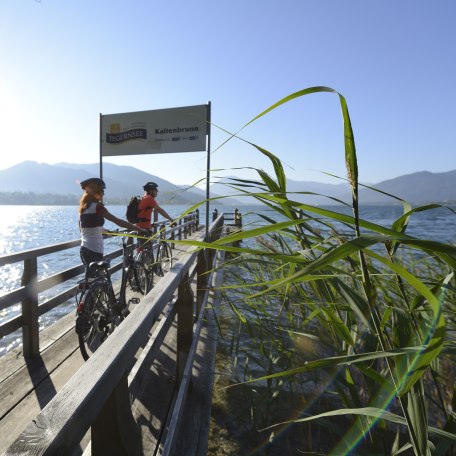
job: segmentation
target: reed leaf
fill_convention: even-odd
[[[398,394],[399,397],[410,391],[413,386],[423,374],[425,369],[438,355],[443,347],[445,328],[445,321],[443,317],[440,301],[423,282],[402,267],[387,260],[371,251],[366,252],[378,261],[383,263],[400,275],[405,280],[422,295],[426,298],[433,312],[433,318],[430,325],[426,328],[427,332],[425,340],[422,341],[424,347],[422,351],[418,353],[410,360],[407,375],[401,375]]]
[[[275,427],[293,423],[297,423],[321,419],[322,418],[335,416],[354,415],[361,415],[377,419],[385,420],[396,424],[407,425],[407,424],[404,418],[396,414],[374,407],[362,407],[364,408],[339,409],[326,412],[308,417],[296,419],[278,423],[263,429],[260,431],[268,430]],[[451,442],[456,442],[456,434],[449,432],[430,426],[429,428],[429,432]]]

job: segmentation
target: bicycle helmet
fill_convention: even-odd
[[[90,178],[80,182],[80,184],[82,189],[85,189],[88,185],[93,184],[100,186],[103,189],[107,188],[105,183],[102,179],[98,178]]]
[[[159,185],[154,182],[147,182],[143,187],[144,191],[148,191],[153,189],[157,189]]]

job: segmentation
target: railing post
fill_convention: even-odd
[[[188,235],[191,235],[192,231],[191,216],[192,215],[188,215],[185,217],[185,221],[187,225],[187,231]]]
[[[234,222],[235,226],[240,227],[242,227],[242,216],[239,210],[236,207],[234,214]]]
[[[170,226],[170,234],[169,239],[172,241],[176,240],[175,239],[175,228],[174,228]],[[174,249],[175,247],[175,243],[173,242],[171,242],[170,245],[171,249]]]
[[[187,234],[187,236],[192,233],[192,228],[188,223],[190,220],[190,215],[186,215],[184,221],[185,219],[185,230]]]
[[[94,456],[115,455],[124,456],[133,456],[141,454],[141,435],[132,413],[128,385],[128,374],[125,374],[111,395],[107,400],[103,408],[91,428],[91,454]]]
[[[153,211],[153,230],[154,234],[156,234],[158,229],[157,223],[158,221],[158,212],[154,210]]]
[[[184,239],[187,239],[188,237],[188,227],[187,223],[185,223],[184,226]],[[186,220],[184,221],[186,222]]]
[[[204,300],[207,289],[208,283],[208,256],[209,254],[208,249],[203,249],[198,253],[197,266],[197,296],[196,311],[195,320],[198,320],[201,310],[202,303]]]
[[[182,219],[180,219],[179,222],[178,237],[179,240],[182,240]]]
[[[20,285],[28,287],[28,297],[22,301],[22,314],[23,324],[22,328],[23,338],[23,353],[24,357],[32,357],[39,354],[39,331],[38,316],[39,318],[38,307],[37,278],[37,257],[25,260],[24,261],[24,269]]]
[[[199,228],[199,209],[196,209],[196,225],[195,229],[198,230]]]
[[[176,304],[177,314],[177,342],[176,379],[177,377],[176,388],[178,388],[182,378],[186,362],[192,341],[193,331],[193,293],[190,286],[188,271],[183,277],[178,288],[178,296]]]

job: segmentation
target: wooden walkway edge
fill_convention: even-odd
[[[139,347],[128,375],[128,388],[132,414],[140,441],[140,452],[134,454],[155,455],[186,455],[204,456],[207,452],[217,336],[217,327],[212,310],[219,298],[217,290],[223,274],[216,269],[208,286],[209,292],[201,308],[201,318],[195,321],[193,328],[194,339],[189,349],[191,361],[179,367],[178,344],[177,305],[179,296],[175,294],[159,312],[149,330],[148,340]],[[0,454],[32,454],[20,451],[20,439],[28,433],[28,438],[40,438],[33,428],[40,425],[37,415],[51,404],[54,397],[64,389],[70,397],[72,389],[85,382],[82,376],[92,358],[86,364],[80,355],[77,337],[74,328],[75,314],[71,313],[40,333],[40,355],[26,361],[19,348],[0,358]],[[160,296],[167,285],[159,282],[148,296],[134,309],[125,322],[134,323],[135,319],[152,313],[146,307],[157,303],[153,295]],[[91,441],[90,426],[75,450],[63,453],[73,456],[92,454],[95,442]],[[104,349],[105,344],[116,348],[119,344],[110,339],[129,332],[128,328],[122,328],[123,323],[99,350]],[[91,408],[89,402],[76,406],[74,419],[85,421],[85,407]],[[197,296],[197,281],[194,277],[190,282],[189,295]],[[114,437],[113,449],[106,448],[107,454],[116,454]],[[178,282],[172,271],[169,280],[163,282]],[[44,453],[38,451],[34,454],[57,454],[50,449]],[[126,417],[121,426],[130,426]],[[219,253],[216,261],[223,261],[223,255]],[[170,433],[175,433],[175,438],[166,440]],[[57,409],[53,412],[57,416],[61,412]],[[183,407],[175,407],[179,402]],[[181,376],[179,384],[176,379]]]

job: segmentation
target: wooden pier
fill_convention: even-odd
[[[58,276],[37,281],[36,264],[41,249],[0,257],[0,266],[16,261],[24,261],[24,275],[22,287],[0,297],[0,310],[22,301],[22,315],[0,325],[1,336],[19,328],[23,328],[23,346],[0,358],[0,455],[51,455],[55,454],[70,455],[205,455],[207,450],[217,333],[213,318],[213,308],[218,300],[217,289],[222,277],[217,263],[223,262],[223,254],[209,249],[198,250],[178,243],[181,239],[212,242],[223,232],[224,215],[216,216],[208,231],[190,219],[174,229],[176,243],[172,253],[176,260],[172,268],[134,308],[130,314],[86,363],[81,356],[74,327],[75,315],[71,313],[37,335],[38,316],[74,294],[74,287],[39,306],[37,293],[58,280],[62,282],[81,274],[80,266],[61,272]],[[73,247],[73,242],[51,247],[56,251]]]

